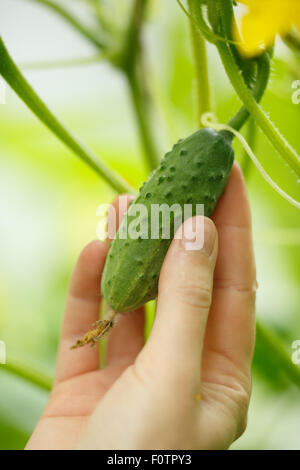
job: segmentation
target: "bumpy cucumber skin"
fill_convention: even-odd
[[[148,301],[156,298],[158,290],[158,280],[162,264],[174,234],[172,233],[171,239],[123,239],[119,238],[121,231],[126,232],[126,216],[128,226],[137,216],[132,214],[134,203],[143,204],[148,208],[148,222],[151,227],[151,204],[171,204],[179,203],[182,208],[184,204],[192,203],[195,215],[194,204],[204,204],[205,216],[211,216],[219,198],[224,191],[234,160],[234,152],[230,140],[226,135],[210,129],[201,129],[184,140],[179,141],[163,158],[160,165],[150,176],[147,182],[143,185],[137,198],[130,207],[110,248],[104,270],[101,285],[103,297],[111,308],[117,312],[124,312],[136,309]]]

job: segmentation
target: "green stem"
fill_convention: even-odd
[[[260,102],[263,96],[268,84],[270,73],[270,62],[268,54],[264,53],[259,57],[257,59],[257,70],[255,83],[253,89],[251,93],[256,102]],[[240,130],[247,120],[249,118],[250,114],[246,107],[244,105],[238,112],[229,122],[228,124],[236,130]]]
[[[256,326],[257,342],[264,343],[265,347],[277,366],[281,371],[289,380],[293,384],[300,388],[300,368],[295,365],[291,360],[291,356],[286,350],[282,344],[280,339],[274,333],[267,329],[259,322],[257,322]]]
[[[145,157],[147,167],[151,171],[157,167],[160,160],[151,127],[151,122],[149,118],[149,100],[150,96],[146,84],[142,49],[141,42],[141,31],[147,0],[135,0],[133,6],[131,19],[129,25],[120,67],[126,75],[129,86],[133,107],[135,111],[137,122]]]
[[[39,387],[48,392],[51,391],[53,382],[52,378],[26,364],[22,364],[21,362],[11,359],[13,358],[8,358],[7,363],[3,367],[3,371],[5,371],[15,375]]]
[[[237,94],[247,109],[265,134],[276,149],[285,160],[298,177],[300,177],[300,158],[297,153],[287,141],[280,133],[272,122],[265,113],[259,104],[255,100],[249,90],[240,74],[236,63],[228,45],[222,41],[217,41],[217,47],[226,72]],[[221,16],[220,20],[222,20],[223,13],[227,7],[227,2],[232,0],[217,0],[217,5]],[[213,2],[215,7],[215,2]]]
[[[0,73],[11,87],[21,99],[38,118],[42,122],[68,147],[83,161],[87,164],[113,188],[119,193],[129,192],[134,194],[134,190],[120,176],[101,161],[87,148],[76,139],[53,114],[39,97],[24,77],[12,59],[0,36]]]
[[[70,12],[65,8],[55,2],[51,0],[28,0],[34,2],[39,3],[49,8],[61,17],[68,23],[85,37],[98,48],[102,49],[106,46],[104,42],[96,36],[94,32],[89,29],[84,25]]]
[[[25,70],[43,70],[59,68],[74,67],[94,64],[99,62],[104,59],[108,58],[106,54],[100,53],[88,57],[84,57],[71,59],[56,60],[40,62],[34,62],[24,63],[19,65],[20,69]]]
[[[151,171],[157,167],[159,163],[159,159],[152,134],[150,129],[151,125],[149,119],[149,110],[146,102],[145,91],[141,86],[141,84],[136,72],[131,73],[133,74],[128,74],[127,77],[132,101],[133,107],[135,111],[137,123],[139,130],[144,151],[145,158],[147,167]]]
[[[198,28],[197,28],[193,19],[196,16],[198,0],[188,0],[188,3],[191,15],[190,24],[194,58],[196,75],[197,85],[198,118],[199,127],[202,127],[201,120],[202,113],[211,112],[211,107],[210,86],[208,72],[207,54],[205,41]]]

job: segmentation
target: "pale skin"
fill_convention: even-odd
[[[82,251],[71,279],[63,325],[54,387],[45,410],[28,444],[26,449],[226,449],[245,431],[251,388],[251,367],[255,338],[255,304],[256,276],[252,242],[251,218],[245,187],[240,169],[234,165],[225,193],[219,202],[212,221],[205,218],[205,244],[203,250],[187,251],[183,240],[173,240],[164,262],[160,277],[156,316],[150,336],[146,344],[144,340],[144,313],[143,309],[122,316],[108,337],[105,364],[100,371],[98,346],[70,350],[71,346],[90,329],[99,316],[100,297],[99,286],[108,246],[99,241],[92,242]]]

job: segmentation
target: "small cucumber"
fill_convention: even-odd
[[[148,227],[151,227],[151,204],[167,204],[171,206],[177,203],[183,208],[185,204],[193,204],[193,215],[195,215],[196,204],[204,204],[205,216],[211,216],[219,198],[224,191],[234,160],[234,153],[229,134],[208,129],[202,129],[174,145],[172,151],[167,153],[156,170],[151,174],[147,182],[143,185],[137,198],[130,206],[128,211],[110,248],[102,277],[102,294],[109,306],[116,312],[126,312],[137,308],[157,296],[159,274],[166,254],[174,235],[174,228],[169,239],[164,239],[160,230],[158,239],[144,238],[140,237],[136,239],[125,238],[130,224],[138,218],[136,211],[136,204],[143,204],[148,211]]]

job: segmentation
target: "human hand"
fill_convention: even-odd
[[[30,449],[225,449],[244,432],[251,389],[251,366],[255,334],[255,318],[254,313],[256,282],[249,208],[242,176],[239,169],[235,164],[224,195],[219,202],[212,221],[205,219],[205,245],[202,251],[185,251],[183,240],[173,240],[163,265],[160,277],[156,318],[148,341],[144,345],[144,313],[143,309],[122,316],[108,337],[105,367],[100,371],[98,346],[71,351],[70,346],[89,329],[98,318],[100,301],[99,288],[107,247],[97,240],[83,250],[71,280],[59,352],[55,384],[47,406],[27,446]]]

